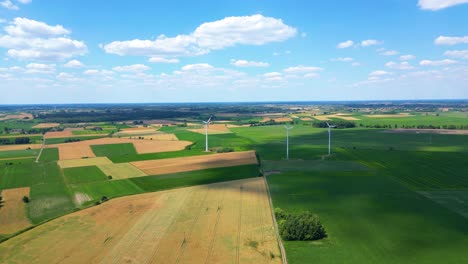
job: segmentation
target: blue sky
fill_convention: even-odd
[[[468,99],[468,0],[292,1],[86,1],[0,0],[0,104],[31,103],[200,102],[212,101],[369,100],[412,99]]]

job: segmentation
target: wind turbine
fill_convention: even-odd
[[[206,121],[202,121],[205,125],[205,130],[206,142],[206,146],[205,151],[208,152],[208,128],[210,121],[211,123],[212,114],[209,119]]]
[[[329,142],[328,146],[329,144],[328,149],[328,154],[330,157],[331,153],[331,128],[335,128],[337,126],[331,126],[327,121],[326,123],[328,127]]]
[[[283,126],[286,128],[287,136],[286,152],[287,155],[286,160],[289,160],[289,130],[293,128],[293,126],[287,127],[289,126]]]

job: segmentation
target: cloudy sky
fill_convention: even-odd
[[[0,104],[35,103],[74,103],[165,102],[292,101],[419,99],[468,99],[468,0],[399,0],[259,1],[89,1],[0,0]]]

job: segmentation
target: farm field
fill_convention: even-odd
[[[35,228],[0,244],[0,253],[7,262],[15,262],[24,260],[34,256],[36,262],[60,262],[66,258],[67,262],[94,262],[113,263],[121,261],[167,263],[220,263],[224,262],[249,263],[282,263],[273,226],[271,213],[263,179],[257,178],[215,184],[127,197],[112,200],[101,205],[65,216]],[[57,240],[63,241],[58,245]]]
[[[129,163],[149,175],[155,175],[197,170],[212,168],[227,167],[251,164],[256,164],[257,162],[255,152],[251,151],[245,152],[236,152],[207,155],[176,158],[155,160],[131,162]]]
[[[14,233],[31,226],[31,223],[27,217],[26,210],[26,204],[22,201],[23,196],[29,196],[29,187],[25,187],[21,188],[16,188],[4,190],[0,193],[3,198],[4,203],[2,207],[0,207],[0,234],[9,234]]]

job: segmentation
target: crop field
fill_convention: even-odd
[[[112,200],[102,205],[71,214],[54,220],[0,244],[0,254],[6,262],[17,262],[34,256],[35,261],[47,263],[62,261],[88,263],[92,262],[113,263],[124,261],[166,263],[282,263],[272,222],[272,217],[263,179],[257,178],[188,188],[133,196]]]
[[[134,166],[128,163],[118,163],[116,164],[107,164],[99,165],[98,167],[104,174],[108,176],[112,176],[112,179],[123,179],[137,177],[147,176],[148,175]]]
[[[4,203],[2,207],[0,207],[0,234],[9,234],[14,233],[30,226],[31,226],[31,223],[27,217],[26,210],[26,204],[22,201],[23,196],[29,196],[29,187],[19,188],[9,189],[1,191],[1,195],[3,198]]]
[[[129,155],[133,155],[137,154],[136,150],[133,144],[131,143],[121,143],[119,144],[110,144],[96,145],[92,145],[90,146],[94,154],[99,157],[107,157],[118,156]]]
[[[77,167],[94,166],[106,164],[112,164],[112,162],[106,157],[97,157],[95,158],[78,159],[66,160],[62,160],[57,162],[59,166],[63,169]]]
[[[210,124],[208,128],[208,134],[211,135],[223,134],[232,133],[229,129],[226,124]],[[189,129],[187,130],[189,131],[205,135],[206,131],[205,132],[205,127],[199,127],[201,128]]]
[[[34,159],[32,158],[21,158],[19,159],[9,160],[5,160],[0,163],[0,189],[8,189],[13,188],[26,187],[31,185],[32,181],[31,175],[39,172],[38,167],[33,163]]]
[[[56,161],[59,160],[59,152],[57,148],[44,148],[40,156],[39,161],[44,162],[52,161]]]
[[[181,150],[193,143],[186,141],[167,141],[145,140],[138,139],[116,138],[101,138],[97,139],[68,143],[47,145],[47,147],[55,147],[59,149],[60,160],[75,159],[86,157],[95,157],[95,154],[91,148],[91,146],[100,145],[110,145],[128,143],[132,143],[137,153],[141,154],[148,153],[165,152]],[[97,147],[95,148],[100,155],[104,153],[109,156],[118,155],[121,150],[129,151],[128,147],[123,148],[119,146],[109,147]],[[134,153],[126,153],[130,155]]]
[[[197,170],[212,168],[236,166],[251,164],[256,164],[257,160],[254,151],[248,151],[244,152],[236,152],[197,156],[176,158],[155,160],[131,162],[132,165],[149,175],[155,175]]]
[[[0,152],[5,151],[19,150],[36,149],[40,149],[42,146],[42,144],[19,144],[17,145],[0,145]]]
[[[0,121],[11,119],[22,119],[26,118],[31,119],[35,118],[30,114],[28,113],[20,113],[18,114],[10,114],[0,117]]]
[[[56,127],[61,125],[58,123],[40,123],[36,125],[31,128],[51,128]]]
[[[65,178],[67,183],[73,184],[90,182],[97,181],[107,180],[107,177],[98,167],[94,166],[87,166],[83,167],[67,168],[63,170]]]
[[[160,132],[156,133],[146,134],[141,134],[129,136],[124,136],[124,138],[133,138],[137,137],[138,139],[151,140],[170,141],[175,141],[179,140],[176,135],[168,133],[163,133]]]

